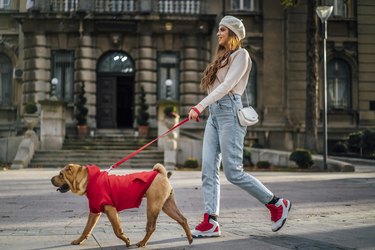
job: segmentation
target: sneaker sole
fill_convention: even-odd
[[[213,233],[208,233],[202,234],[192,235],[193,238],[201,238],[216,237],[220,237],[221,235],[221,233],[219,232],[215,232]]]
[[[276,232],[280,230],[284,225],[287,219],[288,218],[285,218],[279,228],[278,228],[274,230],[271,231]],[[289,200],[290,204],[288,211],[288,215],[290,210],[291,210],[292,204]]]

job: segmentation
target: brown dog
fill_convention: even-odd
[[[130,246],[130,241],[123,231],[119,219],[118,212],[125,209],[135,207],[139,207],[143,196],[147,196],[147,213],[146,236],[136,245],[139,247],[145,246],[155,229],[158,215],[161,210],[181,225],[185,231],[189,244],[193,241],[192,235],[186,219],[177,207],[174,197],[173,189],[168,179],[168,174],[163,165],[157,164],[153,167],[153,171],[144,172],[121,176],[111,175],[95,166],[81,166],[77,164],[68,164],[61,170],[59,175],[52,177],[51,181],[58,191],[64,193],[70,190],[74,193],[80,195],[86,195],[89,201],[90,212],[87,223],[80,237],[70,243],[74,245],[83,243],[91,234],[102,212],[106,213],[116,236],[125,242],[126,246]]]

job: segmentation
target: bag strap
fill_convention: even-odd
[[[245,93],[247,102],[247,106],[250,106],[247,92],[246,87],[245,89]]]
[[[250,106],[248,96],[246,89],[245,87],[245,92],[247,103],[248,108]],[[232,95],[233,99],[234,97],[234,96],[233,92],[230,92],[227,94]],[[234,101],[233,102],[232,98],[230,98],[237,108],[238,108],[238,107]]]

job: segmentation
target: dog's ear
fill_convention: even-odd
[[[72,164],[68,164],[66,168],[66,171],[71,174],[72,172],[72,168],[73,168]]]

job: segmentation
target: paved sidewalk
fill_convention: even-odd
[[[275,193],[291,200],[293,205],[289,219],[283,229],[276,233],[271,232],[270,219],[267,209],[247,193],[228,183],[223,174],[221,180],[222,185],[221,200],[221,214],[219,219],[223,236],[219,238],[197,239],[189,246],[181,227],[164,214],[160,215],[156,230],[145,249],[211,249],[215,250],[276,249],[375,249],[375,171],[370,167],[364,167],[362,172],[346,173],[296,173],[274,172],[254,172],[253,174]],[[0,171],[0,249],[8,250],[65,249],[127,249],[121,241],[115,237],[108,219],[104,215],[99,221],[91,237],[82,246],[73,246],[68,244],[80,235],[86,222],[88,207],[86,197],[79,197],[71,193],[61,194],[50,184],[50,178],[59,171],[55,169],[28,169]],[[175,189],[177,202],[192,227],[202,219],[203,204],[199,171],[174,171],[171,181]],[[144,237],[146,202],[144,201],[140,209],[133,209],[121,213],[120,217],[124,229],[133,244],[129,249],[135,249],[134,244]],[[135,170],[114,170],[113,173],[119,174],[133,172]]]

